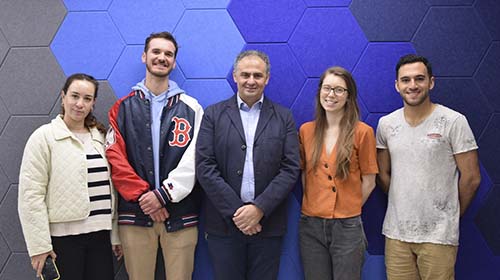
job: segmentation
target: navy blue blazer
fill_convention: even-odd
[[[196,148],[196,172],[197,178],[206,195],[205,204],[206,223],[204,228],[208,233],[227,236],[239,231],[233,223],[232,218],[236,210],[244,204],[240,197],[240,193],[246,150],[245,135],[235,94],[231,98],[208,107],[205,111],[198,136]],[[274,103],[265,96],[255,134],[253,155],[254,161],[255,187],[255,197],[254,204],[264,212],[264,216],[261,221],[262,229],[258,236],[280,236],[285,234],[286,230],[287,212],[286,201],[287,196],[294,186],[300,173],[300,162],[298,138],[293,117],[289,109]]]

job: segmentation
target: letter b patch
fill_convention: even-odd
[[[188,144],[191,139],[189,134],[192,128],[190,124],[187,120],[183,118],[173,117],[172,120],[174,123],[174,128],[172,132],[173,134],[173,139],[169,141],[169,145],[171,146],[184,147]]]

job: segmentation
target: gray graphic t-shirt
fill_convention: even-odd
[[[376,134],[378,149],[389,149],[391,161],[391,179],[389,193],[388,205],[383,226],[383,234],[389,238],[409,242],[421,243],[426,242],[439,244],[458,245],[459,221],[458,183],[459,173],[453,155],[477,149],[477,145],[472,132],[465,117],[459,113],[441,105],[437,105],[435,109],[427,119],[417,126],[413,127],[406,122],[402,108],[380,119]]]

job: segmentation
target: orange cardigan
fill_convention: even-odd
[[[302,212],[304,215],[324,218],[344,218],[353,217],[361,214],[362,201],[361,180],[361,175],[372,174],[378,173],[376,157],[376,143],[373,130],[371,127],[362,122],[358,122],[355,130],[353,151],[351,155],[350,172],[348,178],[343,180],[335,178],[336,168],[336,145],[328,157],[324,146],[317,169],[313,169],[312,157],[315,122],[309,122],[302,125],[299,132],[300,140],[301,164],[302,171],[305,176],[305,182],[302,206]]]

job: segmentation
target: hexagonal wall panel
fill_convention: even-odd
[[[308,78],[305,82],[293,104],[290,107],[295,120],[298,129],[303,123],[313,120],[315,117],[315,113],[316,95],[318,87],[319,82],[319,78]]]
[[[50,111],[63,85],[65,78],[58,64],[49,48],[44,47],[38,48],[12,48],[9,53],[0,71],[0,96],[10,113],[15,114],[48,114]]]
[[[126,270],[125,267],[123,258],[118,261],[117,262],[116,258],[113,258],[113,268],[115,277],[112,279],[129,279],[122,276],[127,274],[122,272]],[[118,275],[122,275],[121,277]]]
[[[0,169],[0,202],[3,200],[4,196],[7,192],[9,188],[10,184],[10,183],[7,177],[1,168]],[[1,268],[1,263],[0,266]]]
[[[145,38],[153,32],[166,31],[173,32],[174,28],[184,12],[184,7],[181,1],[176,0],[162,1],[152,1],[145,5],[144,1],[126,0],[114,1],[109,8],[109,13],[116,24],[127,44],[144,44]]]
[[[107,81],[99,81],[99,85],[98,94],[94,108],[93,113],[97,120],[107,127],[109,125],[108,118],[108,112],[112,105],[116,102],[117,98],[113,90]],[[54,118],[61,113],[61,98],[59,97],[57,101],[50,114],[50,119]]]
[[[77,72],[82,72],[87,73],[93,76],[97,79],[106,79],[115,63],[122,51],[124,43],[120,36],[118,31],[107,13],[103,12],[70,12],[66,18],[51,44],[51,48],[62,68],[67,76]]]
[[[177,83],[179,87],[183,88],[184,84],[185,84],[186,78],[182,69],[178,63],[171,73],[169,77],[169,78]]]
[[[8,247],[6,242],[3,238],[1,234],[0,235],[0,267],[3,267],[11,253],[9,247]]]
[[[290,107],[299,93],[306,79],[305,74],[302,70],[301,67],[287,45],[283,44],[252,44],[245,46],[244,50],[249,50],[253,49],[262,51],[269,56],[271,67],[270,80],[264,91],[265,95],[272,100],[285,106]],[[237,92],[237,88],[232,75],[232,71],[230,71],[227,78],[233,88],[234,92]]]
[[[491,36],[492,36],[493,40],[500,40],[500,6],[497,1],[493,0],[476,0],[474,6],[480,17],[485,24],[489,31]]]
[[[64,3],[68,11],[89,11],[87,10],[96,11],[103,11],[107,10],[112,0],[88,0],[84,1],[78,0],[64,0]]]
[[[427,3],[433,6],[456,6],[473,5],[471,4],[475,1],[473,0],[426,0]]]
[[[21,225],[17,213],[18,189],[17,185],[11,185],[6,195],[5,199],[3,199],[0,205],[0,231],[4,237],[9,247],[13,251],[27,251],[26,247],[24,237],[21,233]]]
[[[144,45],[130,45],[126,47],[113,69],[108,80],[115,93],[118,98],[128,95],[131,91],[132,86],[144,79],[146,70],[145,66],[140,59],[144,49]],[[181,88],[185,79],[178,64],[169,77],[176,82]]]
[[[195,9],[208,8],[212,9],[217,8],[226,8],[229,2],[229,0],[182,0],[182,1],[187,9]]]
[[[366,254],[365,261],[363,268],[362,279],[384,279],[386,276],[384,258],[384,256],[381,256]]]
[[[304,1],[308,8],[309,7],[348,7],[351,2],[351,0],[338,0],[334,1],[328,0],[304,0]]]
[[[418,53],[427,57],[433,65],[433,71],[435,76],[471,76],[474,72],[487,49],[490,43],[491,38],[483,23],[472,7],[431,7],[423,22],[412,40],[414,46]]]
[[[500,275],[500,271],[498,268],[500,265],[500,258],[495,258],[492,253],[492,246],[490,245],[483,239],[484,235],[474,225],[472,221],[466,221],[460,220],[460,233],[459,246],[455,269],[457,279],[499,279]],[[497,213],[489,217],[488,223],[491,223],[493,219],[498,221],[498,211]],[[500,231],[497,231],[497,236],[500,236]],[[468,269],[472,266],[475,269]]]
[[[494,184],[500,184],[500,165],[498,164],[498,160],[500,157],[500,114],[495,113],[489,121],[486,126],[483,133],[480,137],[478,142],[480,159],[482,163],[488,172],[491,179]]]
[[[181,66],[186,78],[225,78],[232,65],[233,61],[244,45],[244,41],[237,29],[228,13],[223,10],[187,10],[175,30],[175,36],[181,47],[177,59],[177,63]]]
[[[48,46],[58,28],[66,13],[64,5],[59,0],[31,1],[28,5],[25,1],[8,0],[0,1],[0,26],[11,46]]]
[[[362,120],[364,121],[367,116],[369,112],[363,100],[358,96],[358,105],[360,113],[360,120]]]
[[[494,186],[488,195],[477,215],[475,221],[476,224],[489,245],[491,249],[496,256],[500,256],[500,222],[498,218],[498,214],[500,210],[500,185],[494,185]]]
[[[339,65],[351,71],[358,60],[367,43],[367,39],[355,19],[347,8],[320,8],[316,9],[307,9],[303,17],[299,22],[289,41],[290,47],[305,71],[308,77],[319,77],[322,72],[331,66]]]
[[[30,264],[31,262],[29,256],[25,253],[13,253],[8,260],[0,276],[0,280],[22,279],[25,280],[37,280],[36,275]]]
[[[0,135],[2,131],[4,127],[4,126],[7,122],[10,115],[4,104],[2,100],[1,95],[0,96]]]
[[[125,266],[124,264],[119,267],[118,271],[117,272],[115,268],[115,278],[113,279],[129,279],[126,270]]]
[[[285,267],[289,267],[290,270],[288,278],[292,275],[303,275],[303,270],[302,266],[298,265],[301,261],[299,250],[298,232],[300,212],[301,207],[302,195],[298,201],[293,192],[288,195],[287,202],[288,206],[287,229],[285,236],[283,238],[282,248],[281,253],[280,266]],[[287,279],[286,274],[282,279]]]
[[[362,218],[366,236],[368,243],[367,252],[372,255],[383,255],[385,248],[385,237],[381,234],[382,230],[383,221],[385,216],[385,211],[387,207],[387,196],[378,186],[370,195],[369,199],[367,201],[363,206],[362,213]]]
[[[8,147],[8,149],[3,149],[0,159],[0,165],[7,176],[10,182],[18,182],[19,170],[24,149],[25,144],[32,132],[41,125],[49,122],[49,116],[12,116],[9,120],[4,130],[0,136],[0,147]]]
[[[400,96],[395,89],[394,85],[396,77],[395,66],[400,57],[406,54],[415,53],[415,51],[410,43],[370,43],[361,57],[353,72],[354,77],[358,86],[358,92],[359,96],[367,107],[368,111],[373,113],[378,112],[391,112],[398,108],[402,107],[402,101]]]
[[[1,30],[0,31],[0,65],[2,65],[2,63],[9,49],[9,45]]]
[[[183,88],[187,94],[197,99],[200,104],[205,108],[210,105],[226,99],[234,95],[234,91],[229,84],[226,79],[188,79],[184,84]]]
[[[437,103],[442,104],[465,115],[477,139],[480,136],[493,111],[493,109],[486,98],[480,93],[479,89],[472,79],[437,78],[435,81],[435,86],[430,94],[433,101]]]
[[[297,180],[293,189],[292,190],[291,194],[289,195],[290,199],[291,200],[295,200],[294,204],[295,203],[296,203],[301,206],[302,202],[303,192],[303,187],[301,181],[302,180]],[[290,213],[289,216],[294,216],[297,218],[301,215],[296,215],[300,213]],[[294,223],[296,222],[295,220]]]
[[[375,130],[377,129],[378,125],[379,119],[384,116],[388,114],[386,113],[368,113],[367,117],[366,117],[364,122],[365,122],[369,125]]]
[[[124,50],[113,69],[108,79],[117,97],[120,98],[124,96],[129,94],[133,85],[142,80],[145,76],[145,66],[140,59],[144,49],[144,45],[138,45],[136,46],[127,46]]]
[[[409,41],[420,23],[428,8],[428,6],[424,1],[418,0],[405,1],[393,0],[353,0],[349,8],[370,41]]]
[[[500,80],[498,76],[498,63],[500,60],[500,42],[493,42],[490,47],[474,76],[475,81],[477,82],[483,94],[485,95],[492,106],[496,111],[500,111]]]
[[[115,94],[108,81],[99,81],[99,88],[98,95],[95,107],[93,112],[98,121],[102,122],[106,127],[109,125],[108,116],[108,112],[111,107],[116,101],[117,99]]]
[[[228,10],[246,41],[247,43],[258,42],[286,42],[298,21],[306,8],[302,0],[276,0],[272,1],[264,0],[256,1],[233,1],[228,5]]]

